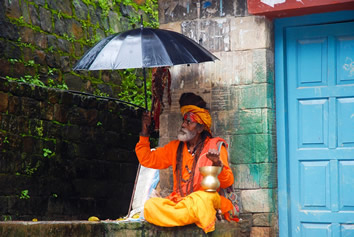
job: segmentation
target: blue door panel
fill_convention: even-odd
[[[354,236],[354,225],[350,225],[344,224],[342,225],[341,226],[341,233],[342,233],[341,237],[350,237]]]
[[[313,100],[299,100],[298,108],[298,112],[299,118],[298,117],[299,138],[299,142],[298,147],[301,148],[321,148],[328,147],[328,100],[324,99],[317,99]]]
[[[291,236],[325,236],[338,237],[346,233],[353,233],[351,227],[354,223],[354,72],[352,60],[354,56],[354,22],[293,27],[286,29],[286,73],[288,117],[288,141],[290,213],[290,230]]]
[[[339,182],[340,199],[339,197],[340,209],[342,211],[354,211],[354,176],[353,178],[354,170],[354,163],[353,159],[348,161],[339,161],[339,170],[340,184]]]
[[[315,223],[302,223],[301,230],[301,236],[310,237],[318,236],[325,237],[331,237],[331,225],[328,223],[319,224]]]
[[[330,210],[330,194],[328,190],[329,184],[329,161],[300,161],[300,186],[302,186],[300,196],[301,210]]]
[[[351,148],[349,147],[354,147],[354,97],[349,97],[345,98],[338,98],[337,101],[337,114],[339,114],[342,116],[338,116],[337,120],[338,136],[338,146],[343,148],[346,147]]]
[[[322,38],[309,39],[303,40],[299,40],[296,45],[296,49],[297,58],[295,62],[297,64],[296,73],[297,77],[298,87],[315,86],[326,85],[327,83],[327,43],[328,45],[327,38],[322,37]],[[310,53],[311,57],[307,57]]]
[[[338,37],[336,41],[337,43],[336,47],[338,52],[337,57],[338,55],[337,62],[338,60],[337,69],[338,74],[337,77],[337,83],[340,84],[353,84],[354,82],[354,49],[353,42],[354,38],[353,36],[349,36],[347,37]]]

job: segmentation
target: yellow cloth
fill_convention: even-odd
[[[191,105],[185,105],[187,106],[182,106],[181,109],[182,116],[183,116],[187,113],[190,112],[196,115],[196,121],[201,124],[205,125],[205,129],[211,134],[211,130],[210,130],[212,122],[212,119],[208,110],[206,109],[201,108],[197,106]]]
[[[220,195],[216,192],[196,191],[185,197],[181,201],[177,203],[165,198],[151,198],[145,203],[144,210],[144,218],[151,223],[160,226],[168,227],[189,225],[195,223],[199,227],[203,229],[205,233],[207,233],[215,230],[216,213],[216,209],[220,208]]]

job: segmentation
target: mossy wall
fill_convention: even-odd
[[[49,87],[53,87],[86,92],[98,95],[108,96],[117,98],[121,90],[121,81],[125,76],[122,71],[73,72],[72,68],[81,56],[98,41],[111,34],[131,29],[140,26],[140,15],[143,16],[145,26],[157,26],[157,0],[66,0],[5,0],[0,3],[0,76],[38,84],[42,83]]]
[[[0,79],[0,220],[31,220],[35,217],[39,220],[84,220],[93,215],[103,219],[113,219],[127,215],[138,165],[134,150],[140,130],[140,111],[111,99],[100,98],[78,94],[56,89],[49,89]]]

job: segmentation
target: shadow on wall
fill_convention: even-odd
[[[11,82],[0,78],[0,201],[0,220],[31,220],[35,218],[42,220],[53,220],[86,219],[90,216],[97,216],[101,219],[115,219],[127,213],[134,184],[138,162],[134,151],[141,125],[140,116],[142,111],[111,99],[72,93],[67,91],[45,88],[22,83]]]

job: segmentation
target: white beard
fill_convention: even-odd
[[[192,140],[197,134],[196,130],[190,131],[184,128],[181,128],[178,133],[178,137],[177,135],[179,141],[186,142]]]

